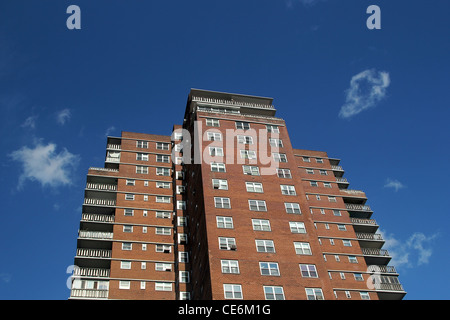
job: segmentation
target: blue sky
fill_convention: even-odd
[[[340,158],[351,188],[365,191],[385,239],[409,299],[448,299],[448,218],[450,139],[448,124],[450,113],[450,26],[448,1],[274,0],[111,1],[57,0],[40,1],[11,0],[0,2],[0,123],[2,158],[0,172],[2,231],[0,237],[0,299],[68,299],[66,270],[73,262],[88,166],[103,166],[107,135],[120,135],[121,130],[169,135],[173,124],[181,124],[188,91],[195,88],[273,97],[279,116],[286,119],[291,139],[295,148],[327,151],[330,157]],[[81,8],[81,30],[68,30],[66,8],[73,3]],[[381,30],[368,30],[366,8],[373,3],[381,8]]]

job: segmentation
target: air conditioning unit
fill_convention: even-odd
[[[232,245],[234,244],[230,245],[229,246],[229,250],[236,250],[237,249],[236,245]]]

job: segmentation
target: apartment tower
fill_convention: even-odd
[[[377,231],[378,227],[364,192],[350,189],[339,159],[328,157],[327,152],[293,149],[284,119],[275,117],[276,110],[270,98],[192,89],[188,97],[182,125],[173,125],[171,136],[124,132],[119,137],[108,137],[104,168],[89,168],[79,231],[70,299],[102,299],[211,300],[234,299],[268,300],[281,299],[369,300],[400,299],[406,294],[398,280],[398,274],[393,266],[389,266],[390,255],[383,247],[384,241]]]

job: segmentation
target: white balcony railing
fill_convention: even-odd
[[[351,221],[354,224],[374,225],[377,225],[376,221],[373,219],[354,218],[353,218],[352,216]]]
[[[384,273],[397,273],[397,272],[394,266],[378,265],[368,265],[367,271],[368,270],[369,272]]]
[[[83,213],[82,216],[81,220],[83,221],[102,222],[114,222],[115,220],[115,216],[113,215],[101,214]]]
[[[103,258],[111,258],[111,250],[99,249],[82,248],[78,248],[77,251],[77,256],[84,257]]]
[[[84,204],[91,205],[110,206],[115,206],[116,202],[115,200],[107,199],[101,199],[89,198],[85,198],[84,200]]]
[[[356,204],[350,204],[346,203],[346,209],[348,210],[365,211],[372,211],[370,207],[371,206]]]
[[[72,289],[71,292],[71,297],[88,298],[106,299],[108,296],[109,291],[108,290],[88,289]]]
[[[82,277],[109,277],[110,275],[110,269],[98,268],[75,268],[74,271],[73,276]]]
[[[384,240],[381,234],[369,233],[356,233],[356,235],[357,239],[366,240]]]
[[[86,189],[100,190],[105,191],[116,191],[117,189],[117,185],[109,184],[93,183],[89,183],[89,181],[86,185]]]
[[[388,251],[384,249],[370,248],[361,248],[362,250],[363,255],[376,256],[380,256],[387,257],[389,256],[389,252]]]
[[[107,144],[107,149],[119,150],[121,149],[121,145],[117,144]]]
[[[117,169],[106,168],[94,167],[90,167],[89,170],[103,171],[108,172],[119,172],[119,170]]]
[[[99,239],[103,239],[108,240],[113,239],[113,233],[111,232],[90,231],[84,230],[80,230],[79,232],[79,236],[80,238]]]
[[[332,170],[343,171],[344,171],[342,167],[342,166],[337,165],[333,165],[331,166]]]

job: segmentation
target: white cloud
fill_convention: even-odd
[[[425,264],[428,264],[433,251],[431,246],[432,242],[440,234],[436,233],[428,236],[421,232],[414,232],[406,241],[402,241],[395,238],[393,234],[388,234],[380,230],[380,233],[385,241],[383,249],[387,249],[392,257],[390,264],[398,268],[405,267],[411,268]]]
[[[105,137],[108,137],[111,133],[115,131],[117,129],[113,126],[111,126],[107,128],[105,132]]]
[[[70,109],[66,109],[68,108],[62,110],[57,113],[56,118],[58,124],[63,125],[71,118],[71,113]]]
[[[350,88],[346,90],[346,102],[341,108],[339,114],[340,118],[349,118],[369,108],[373,107],[386,96],[386,90],[390,84],[390,80],[389,73],[384,71],[377,72],[376,70],[372,69],[362,71],[358,74],[353,76],[350,82]]]
[[[393,180],[389,178],[386,180],[386,184],[383,186],[386,188],[391,188],[395,189],[396,193],[399,189],[405,188],[405,185],[401,183],[401,182],[397,180]]]
[[[62,185],[70,185],[72,181],[70,177],[79,160],[79,156],[71,153],[65,149],[58,153],[56,153],[56,145],[52,143],[44,145],[39,142],[32,148],[25,146],[20,149],[13,152],[9,155],[12,159],[22,164],[22,172],[19,178],[19,182],[18,189],[22,188],[23,184],[26,180],[37,181],[43,186],[49,186],[54,187]]]
[[[324,0],[286,0],[286,5],[288,8],[292,8],[294,5],[294,3],[298,2],[305,6],[312,6],[319,2],[320,1],[326,1]]]
[[[37,116],[31,116],[27,118],[21,126],[21,127],[26,128],[34,129],[36,125]]]

